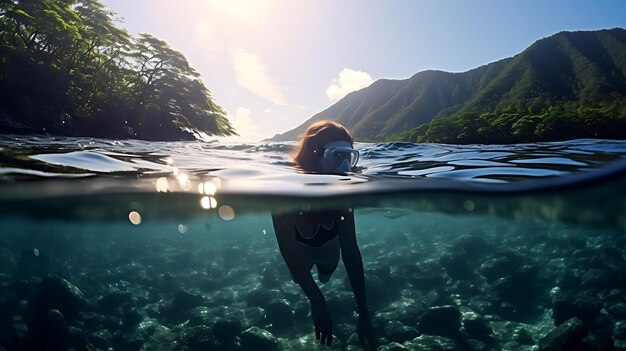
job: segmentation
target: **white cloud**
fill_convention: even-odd
[[[242,49],[235,49],[231,51],[237,81],[239,85],[253,93],[277,105],[286,106],[285,100],[282,92],[273,81],[268,74],[265,66],[257,56]]]
[[[371,77],[368,73],[347,68],[344,68],[339,74],[337,78],[333,79],[332,84],[328,87],[326,92],[328,97],[333,101],[339,100],[349,93],[369,86],[373,81]]]
[[[259,129],[259,126],[255,124],[252,115],[252,111],[245,107],[238,107],[233,115],[229,114],[228,118],[235,129],[239,135],[238,137],[228,137],[228,140],[237,141],[257,141],[263,139],[263,136]]]

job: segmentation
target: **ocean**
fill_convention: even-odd
[[[626,350],[626,142],[594,139],[511,145],[376,144],[356,143],[362,157],[353,173],[345,175],[299,174],[288,157],[295,143],[160,142],[0,135],[0,350],[324,350],[315,337],[308,299],[292,279],[278,248],[270,213],[348,207],[354,211],[357,238],[364,266],[368,304],[380,350]],[[362,350],[356,332],[355,302],[342,262],[328,283],[319,284],[333,317],[333,350]]]

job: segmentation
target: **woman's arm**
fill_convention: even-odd
[[[342,257],[346,270],[355,298],[357,306],[357,311],[359,314],[368,312],[365,289],[364,271],[361,254],[356,240],[354,214],[347,211],[342,214],[338,224],[338,229],[342,252]]]
[[[369,346],[369,350],[377,350],[377,341],[372,323],[369,314],[367,303],[365,285],[364,272],[361,254],[356,239],[356,231],[353,211],[345,211],[339,221],[339,234],[341,245],[343,262],[356,300],[358,317],[357,330],[359,340],[362,346],[366,347],[365,340]]]

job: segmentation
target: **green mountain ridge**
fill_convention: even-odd
[[[626,29],[615,28],[610,30],[563,32],[538,40],[519,54],[461,73],[428,70],[420,72],[405,80],[378,80],[368,87],[351,93],[325,110],[315,115],[298,127],[269,139],[274,141],[295,140],[312,122],[322,119],[332,119],[350,128],[356,140],[367,141],[398,140],[426,142],[470,143],[516,142],[565,139],[579,137],[598,137],[617,138],[626,137],[626,80]],[[568,128],[556,128],[566,121],[571,122]],[[619,132],[614,129],[623,127]]]

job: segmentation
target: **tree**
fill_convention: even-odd
[[[149,34],[143,34],[138,38],[132,38],[125,30],[115,26],[114,15],[96,0],[0,0],[0,94],[0,117],[11,120],[10,125],[24,125],[24,132],[50,132],[56,134],[114,137],[135,137],[149,139],[190,139],[193,134],[230,135],[235,133],[224,112],[215,102],[198,74],[180,52],[172,49],[163,41]],[[9,128],[9,132],[16,132],[15,128]]]

